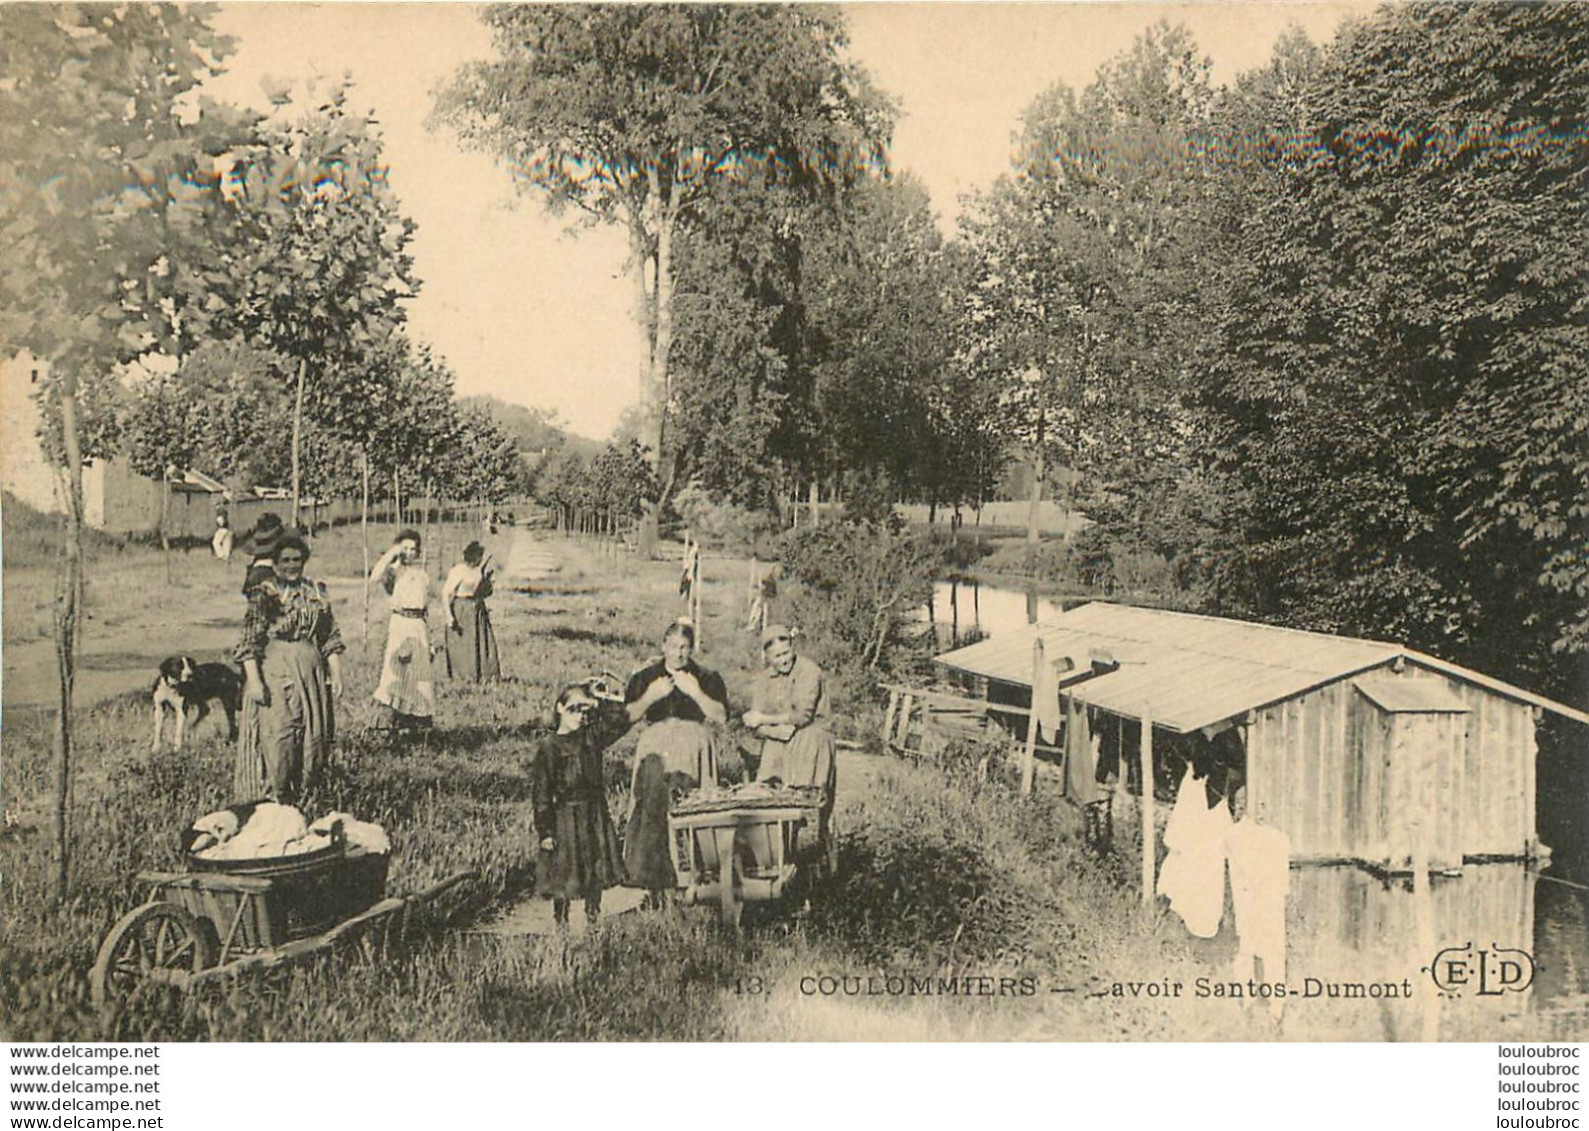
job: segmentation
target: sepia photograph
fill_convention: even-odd
[[[1589,5],[1234,0],[1196,3],[0,3],[0,801],[0,1041],[33,1042],[1134,1042],[1584,1042],[1589,1029]]]

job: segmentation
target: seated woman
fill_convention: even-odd
[[[756,780],[796,787],[819,788],[825,792],[822,811],[824,822],[832,807],[836,783],[835,745],[828,727],[829,707],[824,672],[813,660],[796,654],[789,628],[772,624],[761,636],[765,670],[754,685],[751,708],[742,715],[743,724],[761,741]]]
[[[654,907],[664,902],[663,893],[677,886],[668,837],[668,811],[675,796],[699,785],[716,783],[717,728],[726,724],[728,713],[726,689],[720,674],[697,666],[693,659],[694,627],[686,620],[675,621],[663,635],[662,657],[633,674],[624,693],[630,723],[647,722],[637,744],[631,790],[631,811],[624,843],[624,861],[631,885],[647,889]]]

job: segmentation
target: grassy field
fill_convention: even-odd
[[[131,696],[79,711],[78,766],[72,799],[74,868],[71,899],[52,905],[47,821],[49,719],[37,714],[5,718],[0,886],[0,1036],[9,1039],[328,1040],[1380,1039],[1398,1032],[1379,1010],[1322,1008],[1277,1020],[1260,1008],[1110,997],[1115,982],[1222,975],[1231,940],[1197,943],[1171,918],[1139,911],[1132,852],[1101,857],[1082,846],[1074,809],[1058,798],[1017,799],[1007,764],[976,772],[982,751],[962,751],[936,766],[916,766],[865,751],[844,756],[838,812],[840,876],[809,913],[726,935],[703,908],[608,917],[595,932],[563,938],[494,935],[470,927],[529,892],[533,849],[526,764],[549,693],[563,680],[607,669],[623,674],[647,658],[678,605],[674,565],[638,562],[584,543],[550,541],[566,565],[556,581],[498,593],[493,605],[508,678],[488,688],[444,688],[435,732],[420,744],[394,749],[363,733],[379,640],[350,649],[337,764],[317,809],[342,809],[385,825],[395,845],[389,889],[402,894],[464,869],[481,877],[458,903],[417,918],[378,955],[357,948],[185,997],[152,987],[105,1016],[90,1007],[86,977],[103,932],[139,899],[134,874],[177,865],[176,833],[191,817],[227,803],[232,753],[219,727],[207,722],[186,751],[151,753],[144,738],[146,703]],[[742,562],[707,561],[705,661],[722,672],[741,710],[754,648],[730,623],[741,615]],[[310,576],[358,561],[357,531],[338,531],[320,540]],[[98,558],[90,568],[139,575],[160,568],[158,551],[133,548]],[[629,740],[611,751],[614,812],[623,812]],[[851,734],[876,732],[875,706],[847,704]],[[231,574],[193,575],[192,587],[232,585]]]

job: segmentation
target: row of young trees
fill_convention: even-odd
[[[50,362],[45,398],[53,408],[72,382],[82,458],[128,455],[139,472],[162,477],[168,468],[197,466],[242,483],[291,483],[293,496],[357,491],[364,469],[380,488],[418,493],[430,488],[459,498],[501,500],[521,485],[516,456],[488,418],[453,404],[453,378],[442,359],[406,340],[404,302],[419,290],[408,248],[413,229],[392,193],[374,125],[348,109],[346,84],[273,89],[269,114],[242,111],[205,98],[199,85],[222,70],[230,44],[214,35],[199,10],[38,5],[4,12],[7,37],[1,149],[6,234],[17,253],[5,281],[5,343]],[[46,447],[64,459],[61,415],[46,412]]]
[[[45,363],[42,442],[63,473],[67,519],[56,612],[60,712],[57,717],[55,832],[59,889],[65,892],[71,705],[83,591],[80,540],[83,461],[127,452],[147,472],[200,461],[237,472],[267,469],[291,479],[295,522],[302,486],[345,484],[348,460],[356,456],[364,485],[387,468],[472,498],[500,496],[516,472],[517,458],[487,420],[454,411],[446,367],[404,341],[402,303],[418,289],[407,247],[414,226],[399,212],[372,123],[349,112],[342,86],[273,91],[271,113],[248,112],[205,97],[201,84],[220,73],[233,45],[209,27],[207,9],[172,5],[38,4],[0,9],[0,224],[7,268],[0,276],[0,341],[9,357],[24,350]],[[129,395],[139,373],[168,372]]]

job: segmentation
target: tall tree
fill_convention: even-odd
[[[669,371],[673,334],[674,244],[682,225],[709,200],[713,183],[723,177],[767,177],[818,189],[851,176],[880,155],[892,112],[843,53],[846,40],[842,17],[836,10],[772,5],[599,4],[595,5],[498,5],[485,12],[500,58],[465,66],[438,98],[437,111],[468,142],[495,153],[510,166],[522,187],[540,193],[555,211],[572,206],[596,222],[620,224],[628,234],[642,352],[641,393],[650,410],[648,444],[658,462],[664,500],[673,491],[677,472],[669,421],[676,397]]]
[[[804,247],[803,280],[809,314],[815,404],[822,457],[831,472],[878,477],[884,490],[896,498],[923,493],[931,476],[930,466],[943,456],[933,398],[949,379],[949,270],[941,237],[924,188],[909,177],[860,181],[844,194],[842,211],[818,219]]]
[[[286,91],[276,93],[277,111],[264,130],[263,145],[233,156],[228,183],[235,209],[236,241],[220,259],[229,283],[213,288],[204,310],[217,333],[234,333],[289,360],[293,394],[292,463],[293,521],[298,519],[305,408],[331,433],[353,443],[368,430],[368,377],[382,373],[378,361],[406,317],[401,302],[419,289],[407,248],[415,226],[401,212],[389,181],[374,123],[348,111],[346,86],[339,84],[315,93],[320,100],[308,110],[294,104]]]
[[[1252,490],[1252,503],[1236,536],[1248,542],[1254,612],[1314,627],[1403,638],[1441,654],[1570,697],[1581,697],[1589,639],[1589,296],[1584,195],[1589,186],[1589,12],[1572,4],[1453,6],[1389,7],[1336,41],[1298,84],[1278,68],[1242,109],[1264,126],[1232,253],[1209,281],[1217,332],[1205,383],[1229,471]]]
[[[1150,499],[1188,463],[1187,340],[1195,337],[1197,265],[1203,250],[1208,179],[1205,141],[1212,95],[1208,62],[1185,29],[1159,23],[1106,65],[1080,95],[1060,84],[1036,99],[1023,117],[1016,166],[970,213],[964,232],[978,262],[968,295],[969,317],[987,336],[967,359],[983,371],[1004,372],[1019,441],[1032,453],[1034,477],[1032,540],[1042,473],[1056,454],[1110,494]]]
[[[57,897],[65,897],[69,875],[68,798],[72,759],[72,704],[82,596],[82,461],[87,456],[108,454],[114,435],[112,413],[93,411],[79,424],[79,407],[107,408],[115,402],[115,368],[147,350],[168,320],[162,303],[169,274],[163,258],[173,223],[206,209],[216,183],[210,160],[215,138],[230,136],[239,120],[219,107],[193,99],[198,83],[217,72],[230,46],[207,26],[205,11],[166,5],[37,5],[0,8],[0,221],[6,268],[0,275],[0,339],[8,353],[24,349],[47,363],[45,441],[64,478],[67,526],[55,615],[59,701],[55,737],[55,801],[52,812]]]

